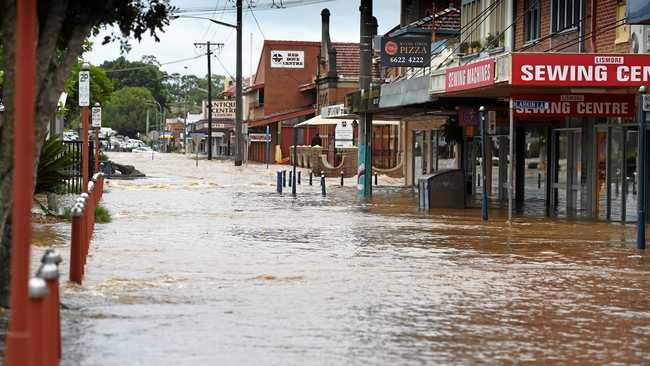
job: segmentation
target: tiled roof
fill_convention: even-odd
[[[360,73],[360,48],[358,43],[347,43],[333,42],[332,45],[337,52],[336,56],[337,60],[337,73],[339,77],[358,78]],[[379,68],[377,64],[373,64],[373,73],[374,77],[379,77]]]
[[[455,8],[448,8],[435,13],[435,31],[443,33],[456,32],[460,32],[461,24],[461,13],[459,9]],[[427,29],[431,29],[432,27],[431,16],[427,16],[419,21],[424,21],[424,24],[420,25],[420,28]]]

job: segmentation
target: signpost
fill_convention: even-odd
[[[78,96],[79,106],[82,107],[82,161],[82,192],[87,193],[87,186],[89,179],[89,116],[90,94],[90,65],[84,62],[79,73],[78,86],[79,95]]]
[[[101,107],[99,103],[95,103],[94,107],[92,109],[92,127],[94,128],[95,136],[95,158],[94,160],[95,164],[94,171],[96,174],[99,170],[100,147],[99,136],[99,132],[101,128]]]
[[[158,131],[154,130],[153,130],[151,131],[150,131],[148,136],[150,140],[150,141],[154,141],[158,142],[160,138],[160,134]],[[152,148],[152,160],[154,160],[154,152]]]
[[[353,147],[354,138],[353,135],[353,128],[352,124],[347,121],[342,121],[336,124],[335,131],[335,148],[346,148]]]
[[[200,143],[204,136],[203,134],[195,133],[192,134],[192,139],[196,156],[196,167],[198,167],[198,151],[199,151],[198,147]]]
[[[271,137],[270,132],[270,126],[268,125],[266,125],[266,134],[265,138],[266,140],[265,159],[267,168],[267,170],[269,166],[270,148]]]

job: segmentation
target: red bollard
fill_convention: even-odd
[[[54,347],[56,355],[56,360],[59,362],[62,356],[61,337],[61,328],[60,305],[60,293],[59,289],[60,281],[60,277],[59,266],[62,261],[61,255],[55,250],[48,250],[41,260],[45,264],[50,263],[56,265],[56,285],[51,287],[48,281],[48,290],[53,298],[54,310],[53,309],[54,317]],[[43,275],[44,279],[45,275]]]
[[[29,300],[28,306],[29,314],[29,326],[31,339],[29,353],[31,366],[40,366],[45,365],[44,361],[45,331],[44,333],[45,309],[45,299],[48,294],[48,289],[45,281],[42,278],[34,277],[29,280],[28,288]]]
[[[58,328],[57,323],[59,320],[59,289],[58,284],[59,272],[56,264],[52,263],[45,263],[39,270],[38,276],[45,280],[48,291],[48,294],[43,301],[43,312],[44,316],[42,330],[43,328],[43,348],[42,365],[53,366],[57,365],[59,360],[58,339],[57,332]],[[42,260],[47,260],[47,255]]]
[[[83,274],[83,260],[82,256],[83,250],[83,221],[82,217],[84,213],[83,210],[83,206],[79,205],[75,205],[72,210],[72,220],[71,243],[70,265],[69,276],[70,281],[75,282],[81,286]]]

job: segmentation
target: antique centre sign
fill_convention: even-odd
[[[445,72],[445,91],[448,92],[477,88],[487,86],[494,84],[495,60],[490,58],[486,60],[471,63],[455,67],[447,68]]]
[[[271,68],[299,68],[301,69],[305,67],[304,58],[304,51],[293,51],[271,50],[270,64]]]
[[[524,118],[555,117],[566,117],[570,116],[579,117],[616,117],[633,118],[635,115],[635,99],[633,95],[611,94],[607,95],[599,94],[568,94],[530,95],[513,95],[515,117]],[[544,103],[537,102],[542,100]]]
[[[227,119],[234,120],[236,112],[236,100],[212,100],[212,119]],[[206,119],[208,118],[207,101],[203,101],[204,116]]]
[[[386,36],[382,37],[381,48],[381,62],[383,67],[426,67],[430,66],[431,38],[431,34],[414,34],[408,33],[395,36]]]
[[[582,87],[638,87],[650,83],[650,55],[622,54],[618,55],[570,54],[546,54],[526,53],[526,54],[512,54],[512,85],[527,86]]]

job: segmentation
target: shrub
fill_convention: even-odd
[[[35,193],[55,193],[60,192],[61,188],[69,177],[66,171],[74,162],[74,157],[72,153],[66,149],[55,135],[46,140],[41,151],[37,173],[35,188]]]
[[[95,222],[100,224],[105,223],[110,223],[112,220],[110,213],[105,207],[101,206],[97,206],[95,209]]]

